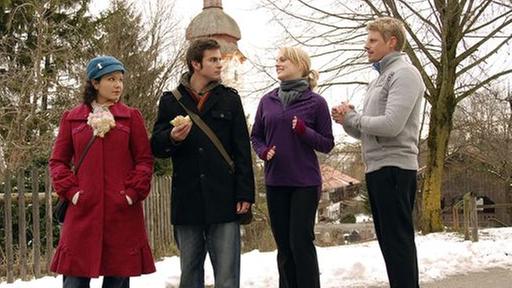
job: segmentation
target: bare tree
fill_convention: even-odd
[[[128,71],[126,78],[126,86],[123,100],[128,104],[139,109],[147,121],[147,127],[151,127],[155,117],[157,102],[163,91],[171,80],[176,80],[185,66],[182,60],[185,43],[184,31],[181,31],[174,13],[174,1],[154,1],[155,6],[150,6],[149,13],[145,21],[141,14],[135,9],[134,5],[124,0],[116,0],[111,3],[110,9],[106,11],[100,24],[101,30],[106,33],[99,38],[96,45],[92,47],[92,54],[106,54],[113,55],[122,60]]]
[[[460,103],[454,117],[454,126],[450,141],[455,149],[464,149],[471,152],[489,167],[488,172],[493,174],[505,184],[505,191],[508,191],[507,197],[511,203],[512,201],[512,99],[510,91],[507,93],[502,90],[490,90],[480,92]]]
[[[184,40],[183,33],[177,32],[178,23],[173,13],[173,1],[153,1],[155,5],[146,21],[125,1],[115,0],[110,10],[94,17],[87,14],[89,0],[74,1],[70,0],[57,1],[49,0],[14,0],[6,4],[0,3],[0,57],[0,142],[3,152],[2,159],[8,169],[13,170],[27,163],[40,163],[44,165],[48,159],[58,123],[63,111],[78,103],[81,99],[81,85],[84,81],[84,70],[88,59],[99,54],[109,54],[117,56],[125,63],[128,70],[125,102],[141,110],[150,127],[156,111],[157,102],[162,91],[170,79],[177,78],[182,66],[181,56]]]
[[[87,38],[88,16],[85,16],[89,1],[59,1],[38,0],[22,1],[17,0],[0,3],[0,12],[3,16],[0,21],[0,60],[2,64],[0,71],[0,136],[5,166],[12,171],[27,162],[37,162],[47,158],[53,135],[53,128],[58,119],[60,111],[54,108],[62,104],[71,102],[76,91],[71,85],[76,61],[80,57],[75,47],[80,46],[81,39]]]
[[[423,184],[421,220],[421,230],[425,233],[442,230],[440,201],[444,161],[449,148],[449,139],[452,128],[453,115],[459,102],[486,87],[512,72],[510,60],[498,56],[507,51],[512,38],[512,5],[510,1],[488,0],[418,0],[414,1],[398,0],[384,0],[378,1],[360,0],[347,3],[340,1],[314,1],[261,0],[263,5],[275,13],[275,18],[294,42],[316,50],[315,56],[328,59],[322,71],[332,75],[324,85],[350,84],[365,83],[367,73],[360,73],[368,66],[362,58],[363,52],[362,48],[365,38],[365,24],[376,16],[392,16],[403,21],[409,36],[405,51],[413,65],[418,68],[427,87],[425,97],[431,107],[429,122],[428,153],[427,168]]]

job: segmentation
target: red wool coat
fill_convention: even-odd
[[[142,202],[149,194],[153,165],[153,159],[143,119],[139,111],[118,102],[109,108],[115,119],[116,125],[103,138],[97,137],[85,157],[77,174],[73,174],[70,169],[70,161],[76,164],[92,134],[92,129],[86,122],[91,109],[83,103],[69,111],[65,112],[61,120],[58,134],[49,163],[53,186],[59,196],[70,201],[76,192],[81,191],[76,206],[70,202],[61,232],[60,240],[51,264],[51,271],[69,276],[96,277],[101,275],[126,277],[155,272],[155,268],[145,229]],[[125,194],[133,200],[132,206],[128,204]]]

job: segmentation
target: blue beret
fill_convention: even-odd
[[[117,71],[124,73],[125,69],[123,63],[117,59],[111,56],[97,56],[89,61],[87,65],[87,79],[90,80],[97,79],[101,78],[101,76]]]

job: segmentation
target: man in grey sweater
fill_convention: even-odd
[[[367,27],[368,35],[365,46],[369,61],[379,73],[378,77],[369,84],[363,107],[362,113],[357,113],[352,105],[344,102],[332,109],[332,117],[338,123],[342,124],[348,134],[362,141],[363,159],[366,166],[366,180],[376,233],[386,266],[391,288],[419,288],[418,269],[412,215],[416,191],[416,181],[420,109],[425,86],[417,69],[402,58],[401,51],[405,44],[405,31],[401,22],[395,18],[383,17],[370,22]]]

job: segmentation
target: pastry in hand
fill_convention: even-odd
[[[191,123],[191,120],[189,116],[188,115],[186,116],[179,115],[174,118],[174,119],[170,121],[170,124],[176,127],[187,123]]]

